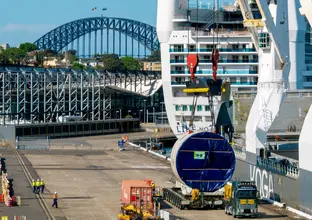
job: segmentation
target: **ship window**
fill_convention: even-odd
[[[237,44],[233,44],[232,48],[234,49],[232,50],[238,50],[239,49],[239,45]]]
[[[210,111],[210,106],[208,105],[209,106],[205,106],[205,111]]]
[[[189,51],[192,52],[196,52],[196,46],[194,45],[189,45]]]
[[[270,37],[268,33],[259,33],[258,38],[258,39],[260,43],[259,42],[259,47],[263,49],[270,49]]]
[[[185,105],[182,106],[183,110],[183,111],[187,111],[187,106]]]
[[[233,60],[233,63],[237,63],[238,62],[238,58],[240,58],[236,55],[234,55],[232,56]]]
[[[200,105],[197,106],[197,111],[202,111],[202,106]]]
[[[180,106],[178,105],[175,106],[177,112],[178,111],[180,110]]]
[[[189,107],[190,111],[194,110],[193,109],[193,106],[191,104]]]
[[[244,62],[249,62],[249,57],[248,56],[244,56],[242,57],[243,61]]]

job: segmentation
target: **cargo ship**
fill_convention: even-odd
[[[307,31],[308,24],[303,16],[299,14],[300,0],[289,0],[281,2],[277,5],[276,1],[269,1],[269,9],[277,14],[275,22],[276,29],[266,25],[265,32],[261,33],[251,25],[248,29],[242,24],[247,15],[241,11],[241,6],[236,1],[233,5],[223,6],[205,7],[201,4],[191,8],[190,2],[186,0],[158,0],[157,30],[158,37],[161,44],[162,76],[166,110],[170,125],[176,136],[180,139],[191,131],[201,130],[209,132],[213,130],[212,117],[212,111],[216,118],[226,116],[232,120],[226,125],[235,131],[231,140],[236,157],[236,166],[233,178],[240,180],[248,180],[255,181],[261,196],[283,203],[291,207],[312,215],[312,193],[309,189],[309,182],[312,178],[312,166],[308,162],[309,151],[307,142],[299,153],[299,138],[304,127],[306,136],[309,118],[308,114],[312,100],[311,80],[312,72],[310,56],[311,45],[307,42],[311,40]],[[194,106],[194,96],[182,92],[191,76],[187,62],[189,54],[196,54],[199,60],[196,70],[196,78],[205,78],[213,76],[211,57],[214,48],[219,50],[220,56],[217,77],[230,84],[231,98],[228,102],[222,102],[220,97],[214,97],[212,105],[208,103],[206,95],[198,98]],[[250,11],[248,15],[255,20],[263,16],[255,5],[255,1],[248,1]],[[222,124],[220,131],[223,137],[228,135]],[[280,44],[270,41],[281,39]],[[260,47],[262,57],[257,55]],[[259,40],[259,44],[255,45],[255,38]],[[279,45],[290,45],[281,49]],[[260,73],[271,72],[270,76]],[[278,61],[283,65],[278,69]],[[259,27],[262,21],[258,20]]]

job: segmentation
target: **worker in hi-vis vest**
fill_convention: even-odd
[[[45,184],[43,179],[42,178],[40,182],[41,188],[41,193],[44,193]]]
[[[39,193],[40,191],[40,186],[41,188],[40,181],[38,178],[35,184],[36,186],[36,193]]]
[[[52,207],[56,206],[56,208],[58,208],[57,197],[57,192],[55,192],[53,196],[53,202]]]
[[[34,179],[32,181],[32,186],[34,194],[36,191],[36,183]]]

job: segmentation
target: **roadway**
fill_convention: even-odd
[[[38,175],[44,179],[47,187],[47,193],[43,196],[50,207],[52,200],[52,194],[54,191],[58,192],[59,198],[59,209],[52,209],[52,212],[57,219],[69,220],[74,219],[84,219],[115,220],[120,208],[121,182],[124,179],[153,179],[157,187],[169,187],[174,186],[175,179],[172,173],[170,163],[155,156],[132,147],[128,148],[124,151],[119,152],[117,148],[117,143],[121,135],[111,135],[68,139],[58,140],[53,140],[50,150],[19,151],[33,176]],[[169,206],[167,210],[172,213],[184,219],[196,220],[217,219],[233,219],[225,214],[223,210],[210,210],[206,211],[186,210],[181,211]],[[260,213],[260,219],[297,219],[299,218],[283,210],[279,210],[271,205],[261,205],[259,209]],[[140,138],[143,136],[153,135],[148,133],[136,134],[128,134],[129,138],[133,137]]]

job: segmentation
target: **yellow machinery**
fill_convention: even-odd
[[[148,211],[142,211],[142,215],[139,207],[137,208],[133,205],[126,205],[121,208],[121,213],[118,214],[118,220],[130,220],[137,219],[146,220],[150,220],[161,219],[158,217],[154,217],[152,213]]]

